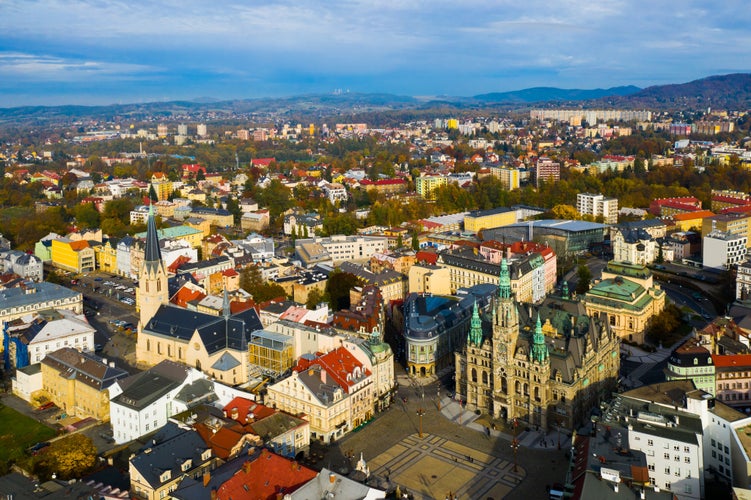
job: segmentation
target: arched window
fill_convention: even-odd
[[[487,384],[488,382],[488,376],[486,371],[483,371],[482,374],[482,382],[483,384]]]
[[[527,383],[524,383],[523,387],[524,395],[528,395],[529,393],[529,387]]]
[[[534,397],[536,401],[540,401],[540,394],[539,387],[535,387],[534,390]]]
[[[507,380],[505,376],[501,378],[501,389],[502,393],[507,394]]]
[[[515,384],[515,391],[517,394],[521,394],[521,385],[519,381],[516,381]]]
[[[475,368],[472,368],[471,373],[471,378],[472,382],[476,383],[477,381],[477,372]]]

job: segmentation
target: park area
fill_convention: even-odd
[[[0,429],[0,473],[7,471],[9,465],[23,457],[26,449],[39,442],[47,441],[56,435],[56,431],[31,418],[26,416],[7,406],[0,406],[0,421],[2,425]]]

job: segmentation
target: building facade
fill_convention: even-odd
[[[588,417],[590,409],[614,388],[618,377],[620,342],[602,315],[588,316],[580,303],[564,297],[549,297],[534,312],[516,302],[511,290],[508,266],[504,259],[501,268],[498,291],[489,308],[484,326],[479,314],[481,307],[474,308],[466,346],[456,354],[456,393],[467,402],[467,408],[477,410],[505,420],[516,420],[544,428],[573,428]]]

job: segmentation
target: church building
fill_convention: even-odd
[[[565,286],[561,297],[549,296],[537,307],[518,303],[511,291],[508,263],[502,259],[498,292],[483,320],[480,307],[474,307],[466,344],[462,351],[456,354],[456,394],[465,401],[468,409],[474,409],[506,421],[516,419],[529,425],[549,429],[555,427],[572,429],[587,418],[591,409],[615,389],[620,364],[618,336],[611,330],[606,315],[588,316],[582,303],[568,298],[568,291]]]
[[[139,276],[138,301],[140,313],[136,351],[137,364],[144,369],[153,366],[166,359],[193,367],[226,385],[242,385],[249,380],[249,362],[248,345],[251,333],[262,328],[257,312],[252,308],[235,314],[231,313],[229,301],[225,290],[223,313],[220,317],[178,307],[169,302],[168,278],[161,256],[153,210],[149,211],[144,257]]]

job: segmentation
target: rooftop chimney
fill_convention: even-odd
[[[204,487],[208,486],[211,478],[210,470],[209,472],[208,470],[204,472],[203,477],[203,483]]]
[[[329,478],[330,483],[333,484],[336,482],[336,475],[334,473],[330,473]]]

